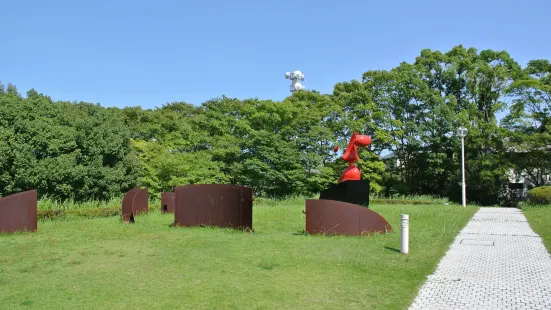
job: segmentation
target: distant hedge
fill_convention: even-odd
[[[70,215],[91,218],[106,217],[117,216],[121,214],[121,207],[117,206],[117,207],[100,208],[86,209],[81,209],[65,210],[61,209],[53,210],[38,210],[38,219],[42,220],[45,219],[55,219],[64,218]]]
[[[75,216],[89,218],[96,218],[105,217],[120,216],[121,212],[121,206],[115,206],[111,207],[99,208],[71,209],[38,210],[38,220],[51,219],[57,219],[64,218],[68,216]],[[442,204],[442,202],[427,200],[390,199],[371,199],[369,204],[386,205],[438,205]],[[262,198],[255,199],[255,204],[274,205],[274,206],[282,202],[275,200],[273,200]],[[150,205],[149,210],[151,211],[160,209],[155,205]],[[301,199],[297,199],[298,202]]]
[[[551,186],[540,186],[542,187],[537,187],[528,191],[527,198],[528,202],[532,204],[551,204]]]
[[[374,204],[393,205],[441,205],[443,204],[439,201],[423,200],[418,200],[398,199],[370,199],[370,204]]]
[[[377,205],[442,205],[445,203],[439,200],[418,199],[382,198],[370,198],[370,204]],[[304,203],[304,200],[308,197],[303,197],[284,200],[283,201],[279,200],[257,197],[254,201],[255,205],[262,205],[275,206],[284,202],[294,204],[299,204]],[[315,199],[314,197],[310,199]]]

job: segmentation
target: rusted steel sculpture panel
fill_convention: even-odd
[[[148,189],[134,188],[126,193],[123,198],[122,203],[122,218],[125,223],[134,223],[137,215],[141,213],[148,213]]]
[[[174,213],[175,197],[175,193],[173,192],[162,192],[161,195],[161,212],[164,213]]]
[[[240,186],[236,186],[236,189],[240,190],[242,194],[241,203],[241,227],[252,231],[252,222],[253,216],[252,212],[253,208],[253,189],[248,187]]]
[[[379,214],[367,208],[357,205],[340,201],[317,199],[306,199],[306,231],[310,234],[327,234],[350,235],[362,235],[374,233],[390,232],[392,229],[389,223]]]
[[[0,198],[0,233],[11,233],[21,231],[31,231],[33,232],[37,230],[37,191],[35,190],[28,191],[15,194]]]
[[[197,185],[178,186],[175,190],[175,207],[174,211],[175,217],[174,226],[213,226],[246,229],[252,230],[252,189],[243,186],[219,184],[195,184]]]

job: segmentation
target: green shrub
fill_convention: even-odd
[[[385,205],[440,205],[451,204],[446,198],[442,198],[430,196],[399,196],[392,198],[384,198],[381,196],[375,195],[371,195],[370,200],[370,204]],[[300,197],[296,197],[285,199],[274,199],[259,197],[254,198],[254,205],[273,206],[284,204],[304,204],[304,199],[318,199],[318,196],[314,197],[298,196]]]
[[[79,201],[78,202],[73,199],[64,199],[64,200],[52,198],[47,196],[42,196],[38,202],[38,210],[67,210],[86,209],[90,209],[107,208],[119,205],[120,206],[122,202],[122,197],[114,197],[108,200],[95,200],[91,199],[87,200]]]
[[[537,187],[528,191],[527,198],[528,203],[533,204],[543,205],[547,204],[551,204],[551,186],[540,186],[542,187]]]
[[[418,199],[420,200],[408,199],[382,199],[376,198],[378,199],[370,199],[370,204],[387,205],[395,205],[399,204],[404,205],[439,205],[446,204],[439,201],[433,200],[424,200]]]
[[[318,199],[319,194],[315,196],[297,196],[281,198],[277,199],[262,197],[253,197],[253,202],[254,206],[262,205],[263,206],[268,206],[289,205],[304,204],[305,200],[308,199]]]
[[[119,207],[109,207],[107,208],[84,209],[69,210],[68,209],[67,214],[73,215],[90,218],[103,217],[109,217],[114,216],[121,215],[121,208]]]
[[[40,210],[38,212],[38,219],[57,219],[64,218],[68,216],[74,216],[92,218],[117,216],[121,214],[121,208],[117,206],[117,207],[96,208],[90,209],[72,209]]]
[[[95,201],[93,200],[81,202],[76,202],[72,200],[59,201],[48,198],[38,201],[38,219],[42,220],[47,219],[61,219],[71,216],[91,218],[121,216],[121,199],[115,198],[108,201]],[[377,205],[394,205],[398,204],[409,205],[438,205],[447,204],[447,199],[428,196],[399,196],[395,198],[384,198],[374,195],[370,199],[370,204]],[[317,199],[318,197],[297,196],[284,199],[274,199],[259,197],[255,197],[254,202],[255,206],[261,205],[265,206],[288,205],[304,204],[305,199]],[[160,211],[160,200],[150,196],[149,207],[150,212]]]
[[[63,218],[65,215],[65,210],[61,209],[53,210],[54,209],[49,209],[47,210],[38,210],[38,212],[37,216],[39,220],[42,219],[54,219]]]

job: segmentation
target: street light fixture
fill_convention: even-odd
[[[457,133],[461,138],[461,142],[462,160],[462,203],[463,207],[466,207],[466,191],[465,174],[465,170],[464,149],[464,137],[468,134],[468,129],[462,126],[458,128]]]
[[[305,89],[305,87],[299,82],[297,81],[304,81],[304,74],[301,72],[297,70],[298,71],[290,72],[286,72],[285,76],[287,80],[288,79],[289,79],[293,82],[292,83],[290,87],[290,91],[293,92]]]

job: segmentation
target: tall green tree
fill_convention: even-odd
[[[125,191],[136,184],[137,172],[136,168],[137,162],[130,143],[130,134],[122,119],[118,110],[109,110],[96,105],[84,103],[54,102],[48,97],[31,90],[27,94],[27,98],[20,97],[14,86],[8,86],[8,90],[0,93],[0,147],[7,151],[2,153],[0,161],[2,168],[0,175],[2,186],[0,194],[5,195],[35,188],[41,196],[48,195],[62,199],[71,198],[76,200],[105,199]]]
[[[509,113],[504,121],[504,127],[508,129],[507,145],[508,149],[508,156],[514,167],[514,171],[518,180],[522,175],[534,186],[540,186],[548,183],[546,176],[551,175],[551,63],[547,60],[532,60],[509,88],[508,93],[512,98],[513,103]]]
[[[492,204],[497,203],[498,193],[507,181],[507,173],[510,166],[507,160],[502,155],[504,151],[503,141],[504,135],[497,122],[496,113],[505,111],[507,107],[505,99],[505,92],[515,77],[519,74],[520,66],[504,51],[483,50],[479,52],[473,48],[467,49],[462,46],[457,46],[446,53],[434,52],[427,50],[422,51],[421,56],[416,59],[416,65],[424,69],[423,78],[427,80],[433,91],[440,94],[443,99],[452,107],[452,111],[457,114],[456,120],[449,121],[436,141],[445,141],[442,135],[446,130],[463,125],[469,129],[469,133],[466,139],[466,160],[468,183],[467,193],[474,201],[484,204]],[[458,187],[453,188],[454,181],[451,181],[448,195],[459,196]],[[456,169],[456,180],[460,180],[460,170]],[[455,161],[459,164],[459,155]],[[454,149],[459,150],[457,143]]]

